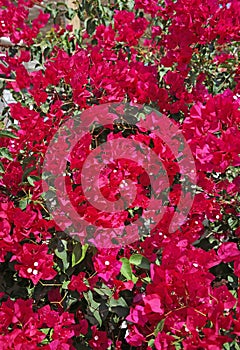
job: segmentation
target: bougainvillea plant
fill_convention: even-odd
[[[43,3],[31,0],[0,0],[0,37],[8,39],[8,45],[2,44],[0,58],[0,85],[2,105],[0,128],[0,184],[1,188],[0,235],[0,349],[97,350],[143,349],[147,350],[176,349],[201,350],[240,349],[240,303],[239,299],[240,257],[240,193],[240,153],[239,71],[238,59],[240,2],[236,0],[172,1],[141,0],[129,1],[81,1],[72,10],[63,3]],[[169,229],[171,219],[176,211],[183,186],[178,164],[166,144],[148,130],[137,126],[143,115],[138,111],[134,117],[134,122],[122,121],[113,125],[92,125],[91,131],[78,141],[66,163],[66,184],[68,195],[80,218],[88,219],[87,239],[80,240],[68,234],[54,218],[46,202],[56,190],[54,180],[46,183],[47,175],[42,171],[49,144],[60,127],[70,120],[84,120],[84,113],[97,106],[104,107],[110,103],[151,108],[163,115],[178,128],[191,150],[196,170],[196,184],[189,182],[195,191],[194,200],[185,222],[173,232]],[[89,204],[85,196],[80,172],[86,157],[105,143],[122,138],[126,142],[133,141],[143,144],[161,157],[169,179],[170,192],[161,198],[166,210],[162,220],[151,231],[146,229],[133,241],[112,247],[96,244],[98,237],[93,226],[114,228],[123,223],[127,233],[134,221],[141,217],[153,194],[148,173],[136,162],[120,158],[108,163],[104,171],[99,174],[102,195],[113,203],[121,196],[120,189],[130,180],[136,188],[136,200],[119,214],[113,213],[107,215]],[[59,14],[69,20],[78,15],[80,27],[74,30],[70,24],[43,29],[49,23],[55,23]],[[37,4],[42,9],[34,20],[29,21],[29,10]],[[66,143],[56,145],[56,153],[61,156],[68,142],[67,133]],[[7,93],[12,95],[12,102],[5,101]],[[59,165],[56,161],[52,166],[56,170]]]

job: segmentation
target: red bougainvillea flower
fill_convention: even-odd
[[[38,283],[40,279],[47,280],[53,279],[57,273],[53,268],[53,256],[48,253],[48,246],[43,244],[39,245],[29,243],[25,243],[12,259],[12,260],[16,260],[19,264],[15,264],[15,270],[19,271],[19,275],[22,277],[31,279],[34,284]]]
[[[92,338],[89,342],[89,346],[90,345],[92,349],[97,350],[107,350],[109,346],[110,346],[112,342],[108,338],[106,332],[97,330],[97,328],[96,326],[92,326],[91,328],[92,332]]]
[[[81,272],[76,276],[74,274],[71,278],[71,281],[69,285],[68,284],[68,289],[71,290],[76,290],[80,293],[79,294],[88,290],[88,288],[84,282],[84,279],[87,273]]]
[[[102,278],[105,282],[110,283],[111,283],[112,279],[116,278],[116,277],[120,272],[120,271],[122,264],[116,257],[118,252],[118,250],[110,249],[112,250],[102,250],[95,256],[94,261],[94,266],[95,270],[100,278]]]
[[[239,219],[240,112],[239,107],[240,79],[236,46],[239,41],[239,21],[240,3],[236,0],[159,1],[155,0],[116,1],[107,7],[99,2],[93,9],[91,2],[81,2],[82,13],[86,20],[74,34],[70,24],[63,28],[58,24],[43,34],[39,30],[46,24],[50,25],[58,12],[71,18],[75,10],[49,4],[31,20],[34,5],[43,8],[40,0],[1,0],[0,13],[0,34],[2,49],[0,55],[1,97],[0,151],[0,350],[72,350],[76,348],[101,350],[133,348],[141,350],[182,348],[188,350],[235,348],[240,336],[240,321],[239,280],[240,276]],[[79,114],[95,105],[103,105],[109,102],[128,102],[131,108],[136,104],[153,108],[162,113],[177,126],[179,133],[172,140],[179,152],[179,158],[175,160],[169,145],[163,143],[151,130],[153,125],[165,130],[162,124],[150,119],[145,130],[136,124],[96,125],[76,144],[66,161],[65,174],[67,193],[79,216],[72,221],[84,218],[89,224],[89,247],[75,251],[77,243],[52,220],[46,204],[49,192],[53,192],[59,180],[52,178],[44,191],[41,170],[49,144],[59,127],[70,119],[74,130]],[[136,152],[134,161],[112,160],[99,174],[100,191],[104,198],[113,202],[119,199],[124,191],[128,194],[128,179],[136,190],[136,197],[122,213],[102,212],[87,201],[84,192],[81,168],[93,150],[97,150],[101,159],[103,144],[121,138],[132,140],[139,144],[140,154],[144,145],[157,155],[167,172],[169,184],[163,179],[162,174],[155,175],[158,187],[163,189],[162,203],[166,210],[161,221],[150,233],[147,228],[135,243],[125,244],[123,237],[121,249],[107,249],[109,237],[101,233],[101,227],[110,227],[109,239],[117,239],[113,229],[124,223],[126,236],[131,229],[131,223],[141,217],[141,211],[146,211],[147,222],[154,221],[160,204],[148,211],[148,204],[154,192],[149,175],[139,164],[139,158]],[[183,190],[183,181],[187,182],[186,188],[196,188],[194,202],[185,223],[173,233],[169,232],[170,223],[182,195],[191,200]],[[182,133],[191,150],[195,163],[197,178],[196,186],[191,183],[191,176],[183,180],[179,164],[183,156],[181,143],[177,137]],[[55,160],[51,167],[58,173],[60,159],[71,142],[71,132],[65,128],[63,142],[55,144]],[[62,224],[66,223],[65,198],[61,198],[63,211]],[[86,225],[79,225],[79,237],[85,237]],[[6,106],[5,94],[15,99]],[[134,120],[142,120],[142,113],[137,113]],[[91,242],[96,247],[100,241],[103,248],[90,247]],[[154,172],[156,168],[155,162],[148,168]],[[92,230],[92,224],[99,225],[100,229]],[[117,111],[121,117],[123,111],[121,107]],[[168,195],[163,191],[170,186]],[[88,172],[94,172],[91,164]]]

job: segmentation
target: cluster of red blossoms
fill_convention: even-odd
[[[12,43],[19,44],[25,43],[26,44],[32,44],[34,39],[38,34],[40,29],[44,27],[48,21],[50,16],[40,11],[38,17],[33,20],[32,24],[27,22],[29,11],[34,5],[35,1],[36,3],[39,1],[25,0],[21,0],[16,2],[7,0],[1,0],[0,23],[1,21],[0,32],[0,37],[6,37],[10,39]]]
[[[47,41],[39,30],[49,21],[48,7],[30,24],[27,17],[35,1],[3,0],[0,6],[0,37],[7,37],[15,45],[0,55],[1,92],[11,92],[15,101],[7,105],[4,97],[0,127],[0,187],[0,314],[1,318],[0,349],[39,349],[59,350],[82,349],[106,350],[135,349],[152,350],[172,349],[207,350],[236,349],[240,339],[240,304],[239,300],[240,256],[239,244],[240,230],[240,180],[239,176],[240,156],[239,68],[236,44],[239,40],[239,2],[235,0],[174,1],[136,0],[131,11],[124,8],[124,2],[119,1],[119,7],[115,6],[109,23],[99,18],[95,32],[82,31],[81,38],[68,25],[66,29],[56,26],[48,33]],[[80,119],[81,112],[109,102],[148,106],[165,115],[178,128],[191,150],[195,163],[197,183],[188,182],[196,190],[193,204],[184,223],[174,233],[169,229],[183,189],[180,170],[181,160],[176,160],[169,146],[148,130],[138,128],[138,113],[134,122],[103,126],[93,125],[91,131],[80,140],[66,161],[66,185],[69,197],[79,216],[89,222],[89,227],[85,227],[87,239],[80,242],[64,232],[59,222],[55,222],[46,203],[49,195],[54,194],[56,179],[52,178],[46,187],[42,166],[49,144],[59,127],[72,118]],[[143,215],[151,200],[152,192],[149,175],[139,163],[119,158],[109,162],[99,177],[101,195],[112,202],[119,200],[122,186],[130,180],[136,189],[136,200],[119,214],[111,213],[107,215],[89,204],[82,189],[81,170],[87,157],[106,142],[119,139],[130,140],[148,147],[158,155],[168,175],[170,190],[161,199],[165,209],[164,216],[151,232],[144,231],[132,242],[111,248],[99,248],[98,240],[104,239],[93,226],[115,228],[122,223],[128,233],[132,224]],[[56,155],[61,155],[67,147],[68,137],[65,144],[56,144]],[[159,186],[166,186],[159,175]],[[153,212],[149,211],[149,220],[153,219]],[[28,68],[33,61],[35,69]],[[57,162],[51,166],[58,168]]]

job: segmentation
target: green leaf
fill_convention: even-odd
[[[233,344],[231,345],[233,345],[235,350],[240,350],[240,347],[236,340],[234,340]]]
[[[27,177],[28,183],[32,186],[34,186],[34,182],[39,180],[41,179],[37,176],[29,176]]]
[[[121,270],[122,275],[128,280],[132,280],[132,270],[128,259],[126,258],[121,258],[120,260],[122,261],[122,265]]]
[[[13,160],[13,158],[10,152],[6,147],[2,147],[1,149],[0,147],[0,158],[5,158],[9,160]]]
[[[62,2],[57,2],[57,6],[63,6],[67,8],[67,7],[66,3]]]
[[[48,113],[49,108],[49,104],[47,103],[43,104],[41,104],[41,111],[42,109],[43,113],[47,114],[45,113]]]
[[[40,343],[44,345],[49,343],[50,341],[51,343],[53,333],[53,329],[51,328],[42,328],[39,330],[47,336],[44,340],[43,338],[43,341]]]
[[[143,281],[147,283],[147,284],[151,282],[151,278],[148,276],[146,277],[145,278],[144,276]]]
[[[230,283],[234,282],[234,279],[230,276],[227,277],[227,278]]]
[[[65,15],[68,20],[72,20],[76,14],[76,10],[72,9],[73,8],[68,8],[68,10],[65,14]]]
[[[4,130],[0,130],[0,137],[7,137],[9,138],[18,139],[19,137],[11,132],[12,131]]]
[[[237,300],[238,294],[236,290],[229,290],[229,291]]]
[[[123,300],[125,299],[121,297],[118,299],[111,298],[113,299],[111,299],[109,304],[110,308],[117,307],[121,306],[120,307],[128,308],[128,306],[125,300]]]
[[[152,348],[153,348],[154,344],[154,339],[150,339],[148,342],[148,346]]]
[[[238,223],[238,219],[236,218],[230,217],[228,220],[228,224],[232,230],[233,229],[234,229],[236,225],[237,227]]]
[[[130,263],[128,259],[123,257],[123,258],[120,259],[122,262],[121,272],[124,277],[128,280],[132,280],[135,284],[138,279],[132,272],[132,269]]]
[[[39,330],[43,333],[47,335],[51,329],[52,328],[42,328]]]
[[[157,336],[159,332],[160,332],[162,331],[164,327],[165,319],[162,319],[157,325],[154,330],[154,335]]]
[[[96,28],[96,25],[95,18],[87,18],[84,23],[86,29],[88,34],[91,34],[89,35],[93,34]]]
[[[28,204],[28,199],[24,198],[20,200],[19,203],[19,208],[23,210],[25,210]]]
[[[127,6],[129,11],[133,11],[134,7],[134,1],[132,0],[128,0],[127,2]]]
[[[85,298],[87,301],[89,308],[90,311],[98,322],[101,327],[102,324],[102,320],[100,315],[99,308],[101,304],[96,302],[93,298],[93,295],[91,291],[87,291],[89,292],[83,293],[83,294]]]
[[[73,249],[72,256],[72,267],[73,267],[78,264],[82,261],[83,261],[86,255],[87,250],[88,248],[88,244],[82,245],[80,243],[76,243]]]
[[[159,76],[159,80],[160,82],[164,79],[163,78],[167,72],[172,68],[168,67],[161,66],[161,68],[160,66],[158,70]]]
[[[62,284],[61,288],[64,289],[68,289],[68,284],[69,286],[70,281],[64,281]]]
[[[69,267],[69,263],[67,259],[67,241],[63,240],[61,241],[64,247],[65,248],[61,251],[60,251],[57,249],[55,249],[55,254],[58,258],[62,260],[63,266],[63,271],[65,272],[68,267]]]
[[[5,172],[4,167],[1,161],[0,164],[0,173],[4,173]]]
[[[111,298],[113,293],[111,289],[104,284],[101,284],[103,285],[99,288],[94,288],[94,291],[98,293],[99,295],[104,296],[109,296],[107,297]]]
[[[140,254],[134,254],[130,257],[129,261],[131,265],[132,264],[144,269],[148,269],[150,268],[150,264],[147,258],[146,258]]]

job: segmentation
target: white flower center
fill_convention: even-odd
[[[34,266],[37,267],[39,265],[38,262],[34,262]]]
[[[35,275],[39,274],[38,273],[38,270],[34,269],[32,273]]]
[[[96,335],[95,337],[94,337],[95,342],[96,341],[100,338]]]
[[[28,273],[32,273],[33,269],[32,271],[32,268],[28,268],[27,271]]]
[[[110,265],[110,262],[109,261],[105,261],[105,265],[108,266]]]
[[[128,186],[128,182],[124,180],[123,180],[120,185],[120,188],[123,188]]]

